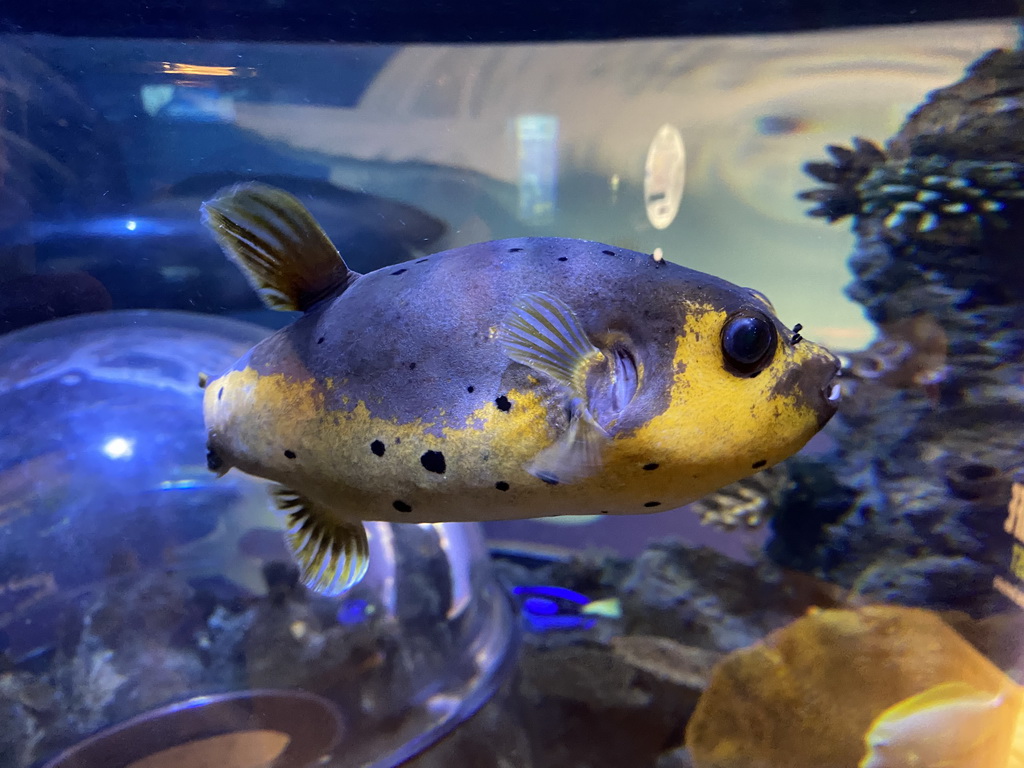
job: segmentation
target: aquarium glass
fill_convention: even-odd
[[[396,765],[634,768],[1024,768],[1024,57],[1018,8],[815,3],[565,3],[555,8],[448,6],[374,9],[282,0],[245,7],[97,4],[86,12],[0,9],[0,768],[157,768],[173,765],[375,768]]]

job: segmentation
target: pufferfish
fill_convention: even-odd
[[[794,454],[836,412],[838,361],[831,353],[783,327],[763,294],[642,253],[584,240],[532,237],[479,243],[362,274],[351,271],[318,224],[297,199],[273,187],[249,183],[231,188],[203,205],[203,221],[270,308],[305,312],[296,321],[260,342],[223,375],[203,380],[209,468],[221,475],[232,468],[275,482],[272,494],[288,525],[287,540],[306,586],[329,596],[346,591],[366,574],[369,548],[363,521],[430,523],[588,514],[636,514],[677,507]]]

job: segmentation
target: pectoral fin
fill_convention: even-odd
[[[334,596],[344,593],[361,580],[367,571],[369,559],[369,547],[365,528],[361,523],[339,520],[335,514],[323,509],[296,492],[279,485],[271,491],[276,507],[286,514],[289,525],[286,541],[301,570],[301,580],[305,586],[327,596]]]
[[[234,186],[202,205],[203,222],[210,230],[226,255],[239,266],[264,303],[270,308],[284,311],[305,310],[318,301],[349,286],[360,275],[349,270],[341,256],[314,218],[298,199],[283,190],[257,183]]]
[[[548,375],[571,390],[575,396],[584,395],[586,388],[586,377],[591,367],[604,359],[603,353],[590,342],[572,310],[558,298],[546,293],[538,292],[524,295],[502,323],[499,337],[507,355],[512,359]]]
[[[576,398],[571,405],[569,425],[565,433],[550,446],[539,453],[527,469],[531,474],[550,484],[569,483],[577,482],[598,472],[602,465],[602,452],[608,440],[608,435],[583,406],[580,400]]]
[[[551,484],[576,482],[597,472],[602,464],[602,453],[609,435],[595,420],[587,402],[587,379],[594,367],[605,360],[605,354],[591,343],[576,316],[564,302],[549,294],[538,292],[524,295],[500,326],[499,339],[507,356],[549,377],[566,389],[566,404],[569,410],[568,428],[552,445],[540,453],[527,469],[534,475]]]

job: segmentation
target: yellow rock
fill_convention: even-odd
[[[981,694],[1009,696],[1019,708],[1020,690],[1007,676],[930,610],[872,605],[855,610],[815,610],[752,647],[731,653],[717,666],[687,728],[686,741],[697,768],[856,768],[866,756],[866,738],[877,718],[893,706],[944,683],[963,683]],[[919,768],[933,768],[922,762]]]

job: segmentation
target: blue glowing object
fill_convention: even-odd
[[[554,601],[543,597],[528,597],[523,602],[523,607],[526,612],[532,615],[539,616],[547,616],[559,614],[560,609],[559,605]]]
[[[517,586],[513,587],[513,594],[521,595],[547,597],[557,600],[566,600],[581,605],[585,605],[591,601],[590,598],[578,592],[563,587],[535,585],[536,586]]]
[[[353,626],[363,622],[373,612],[373,608],[367,600],[363,599],[351,599],[345,601],[338,610],[337,615],[338,622],[346,626]]]
[[[580,614],[581,609],[593,601],[587,596],[566,587],[538,585],[520,585],[512,588],[512,593],[522,598],[522,612],[523,620],[531,632],[544,632],[562,630],[585,630],[594,627],[598,621],[598,617]]]
[[[131,458],[134,452],[134,440],[122,437],[113,437],[105,442],[102,449],[105,455],[112,459],[126,459]]]
[[[202,231],[199,222],[184,221],[171,216],[147,216],[133,215],[35,221],[25,228],[14,228],[0,234],[0,244],[7,246],[31,244],[58,239],[82,240],[96,238],[176,237],[192,235]]]

